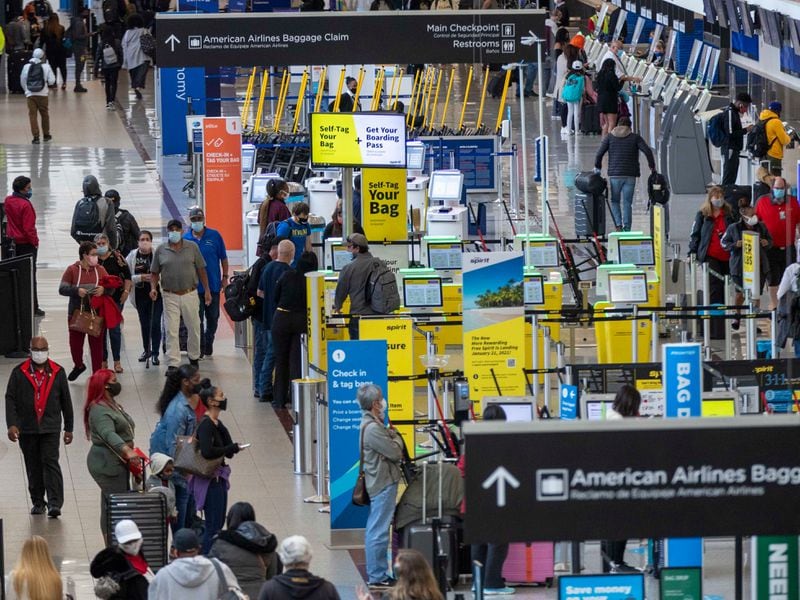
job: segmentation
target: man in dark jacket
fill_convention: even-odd
[[[63,503],[63,479],[59,464],[60,434],[63,414],[64,443],[71,444],[73,437],[73,408],[68,384],[63,367],[48,358],[49,346],[45,337],[32,337],[31,342],[31,357],[12,370],[6,392],[6,407],[7,435],[11,442],[19,442],[23,453],[32,503],[31,515],[44,514],[47,508],[49,517],[56,518],[60,516]]]
[[[751,96],[744,92],[737,95],[735,102],[730,104],[725,110],[725,122],[726,142],[721,146],[722,168],[722,175],[721,186],[736,184],[739,165],[739,154],[743,150],[745,135],[752,129],[752,125],[743,128],[740,115],[746,113],[752,102]]]
[[[36,226],[36,212],[30,200],[32,194],[31,179],[25,176],[15,178],[12,185],[13,193],[4,200],[4,208],[6,219],[6,237],[14,243],[14,257],[32,256],[33,296],[36,317],[42,317],[46,314],[39,307],[36,279],[36,266],[39,242],[38,234]]]
[[[137,221],[133,215],[125,209],[120,209],[120,203],[121,199],[117,190],[110,189],[105,192],[104,196],[111,201],[113,205],[116,223],[117,241],[117,245],[116,249],[122,253],[123,257],[127,257],[130,252],[138,247],[138,241],[140,233],[140,229]]]
[[[611,210],[617,227],[625,231],[631,231],[633,197],[637,179],[640,175],[639,152],[643,153],[647,159],[650,170],[655,173],[656,167],[653,152],[641,136],[632,131],[630,117],[621,117],[617,125],[603,140],[595,158],[595,171],[599,173],[602,166],[602,160],[607,151],[609,155],[607,171],[610,180],[611,194]],[[620,212],[620,197],[623,201],[622,212]]]
[[[118,244],[114,206],[111,200],[103,195],[97,178],[93,175],[88,175],[84,178],[82,186],[83,196],[78,202],[74,211],[70,234],[73,239],[80,244],[83,241],[94,241],[94,236],[100,233],[105,233],[109,240],[110,247],[117,248]],[[97,206],[97,220],[92,224],[81,223],[78,209],[86,199],[93,200]]]
[[[309,571],[309,566],[312,556],[310,544],[305,537],[295,535],[284,539],[279,546],[277,552],[285,568],[284,573],[273,577],[262,586],[258,600],[339,600],[339,595],[334,585],[323,578],[312,575]]]
[[[370,304],[366,299],[365,291],[368,279],[374,267],[373,255],[369,251],[368,239],[363,234],[353,233],[346,239],[346,247],[353,255],[351,262],[345,265],[339,275],[336,288],[333,308],[334,312],[339,312],[348,296],[350,300],[350,310],[349,333],[351,341],[359,339],[359,318],[352,315],[368,315],[373,314]]]

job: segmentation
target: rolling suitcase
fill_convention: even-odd
[[[168,545],[167,508],[165,495],[158,493],[147,493],[134,491],[123,493],[107,495],[106,516],[107,529],[113,541],[114,528],[119,521],[126,519],[131,519],[136,523],[143,536],[142,550],[149,566],[155,572],[168,563]]]
[[[502,94],[504,84],[505,80],[505,71],[500,74],[492,76],[487,86],[487,93],[493,98],[499,98]]]
[[[513,543],[509,545],[508,555],[503,566],[502,574],[508,583],[524,583],[545,585],[549,587],[552,583],[554,576],[554,544],[550,542],[540,542],[536,543]]]
[[[576,192],[574,205],[575,215],[575,233],[577,237],[590,237],[595,233],[601,237],[605,235],[606,227],[606,214],[605,197],[603,194],[599,195],[593,195],[581,192]]]
[[[24,66],[32,58],[32,52],[24,50],[11,52],[8,56],[7,61],[8,88],[11,93],[23,93],[24,91],[21,85],[20,80],[21,73]]]
[[[583,104],[581,109],[580,130],[582,134],[602,134],[602,129],[600,123],[600,116],[599,109],[597,104],[591,103],[593,104]]]

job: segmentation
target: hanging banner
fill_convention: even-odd
[[[310,123],[311,164],[317,167],[383,167],[406,168],[406,127],[405,116],[401,114],[380,112],[338,113],[311,113]],[[402,171],[405,178],[406,172]]]
[[[187,150],[187,140],[186,119],[188,108],[188,102],[191,98],[193,113],[198,114],[205,114],[205,101],[200,99],[206,97],[205,90],[205,71],[202,67],[194,68],[160,68],[158,80],[160,87],[160,120],[162,128],[162,151],[163,155],[185,154]]]
[[[387,387],[387,341],[366,341],[332,341],[328,343],[328,388],[330,502],[331,530],[358,529],[365,527],[369,508],[352,505],[352,493],[359,471],[361,410],[356,399],[357,390],[363,384],[373,384],[379,386],[386,395]]]
[[[702,589],[702,569],[695,567],[690,568],[665,568],[660,570],[660,600],[703,600]]]
[[[407,207],[407,172],[402,169],[362,169],[362,224],[366,236],[371,242],[384,241],[404,241],[408,239]]]
[[[241,125],[239,117],[204,117],[203,122],[203,179],[204,207],[207,224],[219,231],[225,241],[228,251],[239,251],[243,249],[241,152],[242,154]]]
[[[754,298],[759,297],[761,292],[760,259],[761,246],[760,245],[760,235],[756,232],[744,231],[742,237],[742,270],[743,288],[752,292]]]
[[[480,403],[485,395],[525,395],[525,379],[523,371],[525,333],[523,295],[523,252],[510,252],[494,252],[464,255],[463,268],[463,297],[464,369],[470,385],[470,396]]]
[[[752,600],[758,600],[776,598],[788,599],[800,597],[798,561],[798,536],[781,537],[775,536],[758,536],[751,539],[753,562],[754,567],[751,571],[752,585]]]

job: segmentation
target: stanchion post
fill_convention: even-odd
[[[342,237],[346,241],[353,232],[353,169],[349,167],[342,168]]]
[[[747,360],[755,360],[756,356],[756,320],[751,317],[755,314],[755,309],[751,290],[747,289],[745,291],[745,301],[748,307],[748,316],[746,326],[746,356]]]
[[[633,363],[637,363],[639,359],[638,356],[638,305],[633,304],[632,323],[632,341],[631,354]]]
[[[770,341],[771,343],[771,359],[774,360],[778,358],[778,350],[776,342],[777,328],[777,309],[773,309],[770,314],[771,325],[770,329],[771,329]]]
[[[304,499],[305,503],[318,503],[326,504],[330,502],[328,464],[328,426],[327,401],[322,393],[318,393],[316,397],[316,461],[315,482],[317,494]],[[324,512],[324,508],[319,511]]]
[[[688,305],[693,307],[697,305],[697,263],[694,255],[690,255],[689,262],[689,301]],[[692,319],[691,324],[692,340],[696,341],[698,336],[697,323],[697,319]]]
[[[651,362],[657,362],[658,337],[659,327],[658,315],[654,310],[651,314],[651,353],[650,358]]]
[[[308,338],[307,334],[301,334],[301,352],[300,356],[301,360],[301,378],[306,379],[309,377],[308,344]]]
[[[725,313],[725,347],[724,354],[725,360],[731,360],[732,330],[730,326],[730,322],[727,318],[731,314],[726,308]],[[732,281],[730,275],[725,275],[724,282],[724,303],[726,306],[730,306],[732,302]]]
[[[550,410],[550,375],[549,371],[550,367],[550,327],[545,326],[543,329],[543,365],[545,372],[543,377],[544,391],[543,396],[544,404],[548,411]]]
[[[531,325],[532,333],[532,346],[531,350],[532,356],[532,366],[533,370],[532,379],[532,395],[535,401],[538,397],[538,383],[539,379],[537,370],[539,361],[538,328],[539,330],[538,322],[538,318],[536,314],[532,314],[532,319]]]
[[[707,262],[702,263],[703,291],[703,302],[705,306],[710,306],[710,279],[709,266]],[[710,346],[710,327],[711,323],[709,318],[705,318],[703,321],[703,339],[704,351],[707,353]],[[705,316],[709,317],[709,311],[705,309]]]

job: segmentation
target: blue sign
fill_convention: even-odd
[[[560,408],[559,413],[560,418],[564,420],[573,420],[577,418],[578,389],[577,386],[565,384],[560,384],[559,389]]]
[[[360,425],[362,414],[356,399],[356,392],[361,385],[372,384],[379,386],[386,393],[388,386],[388,346],[385,340],[328,342],[328,357],[329,457],[331,512],[331,529],[357,529],[365,527],[369,509],[352,504],[352,493],[358,475],[359,463]]]
[[[703,561],[703,538],[671,538],[664,541],[664,565],[667,567],[702,567]]]
[[[702,349],[698,342],[688,344],[667,344],[663,346],[662,363],[662,378],[665,400],[665,417],[670,418],[700,417],[702,400]]]
[[[205,102],[198,99],[205,98],[205,73],[203,68],[159,68],[162,135],[162,151],[164,155],[185,154],[187,149],[187,133],[186,128],[187,102],[191,97],[194,114],[205,114]]]
[[[202,121],[199,120],[199,127],[192,127],[192,141],[193,153],[199,154],[203,153],[203,139]]]
[[[604,575],[586,575],[560,576],[558,580],[559,590],[558,599],[564,600],[644,600],[645,596],[644,574],[606,574]]]

